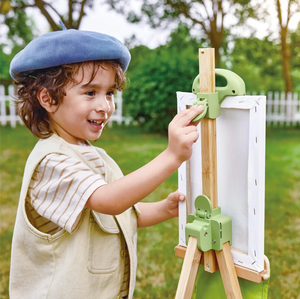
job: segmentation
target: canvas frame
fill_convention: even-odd
[[[233,237],[231,249],[234,263],[241,266],[260,272],[264,270],[264,229],[265,191],[265,152],[266,96],[247,96],[226,97],[221,105],[221,115],[217,119],[217,160],[218,202],[223,214],[231,217],[233,225]],[[185,235],[185,227],[187,220],[187,207],[191,206],[191,212],[194,212],[194,201],[197,196],[202,194],[201,141],[201,122],[197,127],[200,137],[193,147],[193,154],[189,162],[182,163],[178,171],[178,190],[187,195],[187,202],[179,203],[179,245],[186,246]],[[196,98],[195,94],[184,92],[177,92],[177,102],[178,112],[189,107],[195,102]]]

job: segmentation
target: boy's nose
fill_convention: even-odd
[[[95,110],[98,112],[102,112],[101,111],[106,113],[110,112],[111,108],[109,102],[106,97],[106,95],[100,95],[97,100],[96,102],[96,106]]]

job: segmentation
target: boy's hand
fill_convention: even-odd
[[[179,192],[180,191],[176,191],[174,192],[169,194],[165,201],[166,209],[166,211],[170,214],[171,218],[176,217],[178,217],[178,202],[181,202],[185,200],[185,195]]]
[[[176,191],[169,194],[167,198],[161,201],[157,202],[140,202],[137,204],[139,209],[141,213],[137,218],[137,227],[145,227],[154,225],[175,217],[178,217],[178,203],[185,200],[185,195],[179,192],[180,191]]]
[[[191,157],[192,153],[192,146],[197,140],[199,136],[196,126],[197,126],[199,122],[194,123],[190,122],[198,115],[203,111],[204,107],[196,105],[189,109],[182,111],[175,116],[169,125],[169,142],[167,150],[168,151],[175,156],[176,159],[181,163],[187,160]]]

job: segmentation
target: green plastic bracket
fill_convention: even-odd
[[[242,78],[233,72],[228,70],[218,68],[214,70],[216,75],[225,78],[227,85],[223,87],[218,86],[215,88],[216,92],[214,93],[198,93],[200,81],[199,83],[199,75],[194,79],[192,87],[192,92],[197,95],[197,101],[195,101],[193,105],[204,105],[203,101],[207,99],[207,106],[206,113],[203,112],[195,118],[194,117],[193,122],[196,122],[202,119],[203,117],[213,119],[217,118],[221,113],[221,104],[225,97],[229,96],[233,96],[244,95],[246,94],[245,84]]]
[[[193,121],[194,122],[200,121],[203,117],[215,119],[213,118],[217,118],[220,115],[221,111],[220,105],[218,99],[218,93],[216,92],[214,93],[197,93],[197,100],[192,104],[195,105],[201,105],[205,106],[203,112],[194,118]]]
[[[188,240],[190,236],[197,238],[197,243],[198,247],[201,251],[205,252],[212,249],[218,251],[222,250],[222,247],[224,243],[228,242],[232,245],[232,221],[230,217],[225,215],[221,215],[221,208],[219,207],[212,209],[211,202],[209,198],[205,195],[201,195],[196,198],[195,203],[196,212],[192,214],[188,215],[188,222],[185,228],[186,238],[186,242],[188,245]]]

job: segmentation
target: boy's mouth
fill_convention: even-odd
[[[97,125],[101,125],[103,122],[103,121],[89,120],[88,121],[89,123]]]

